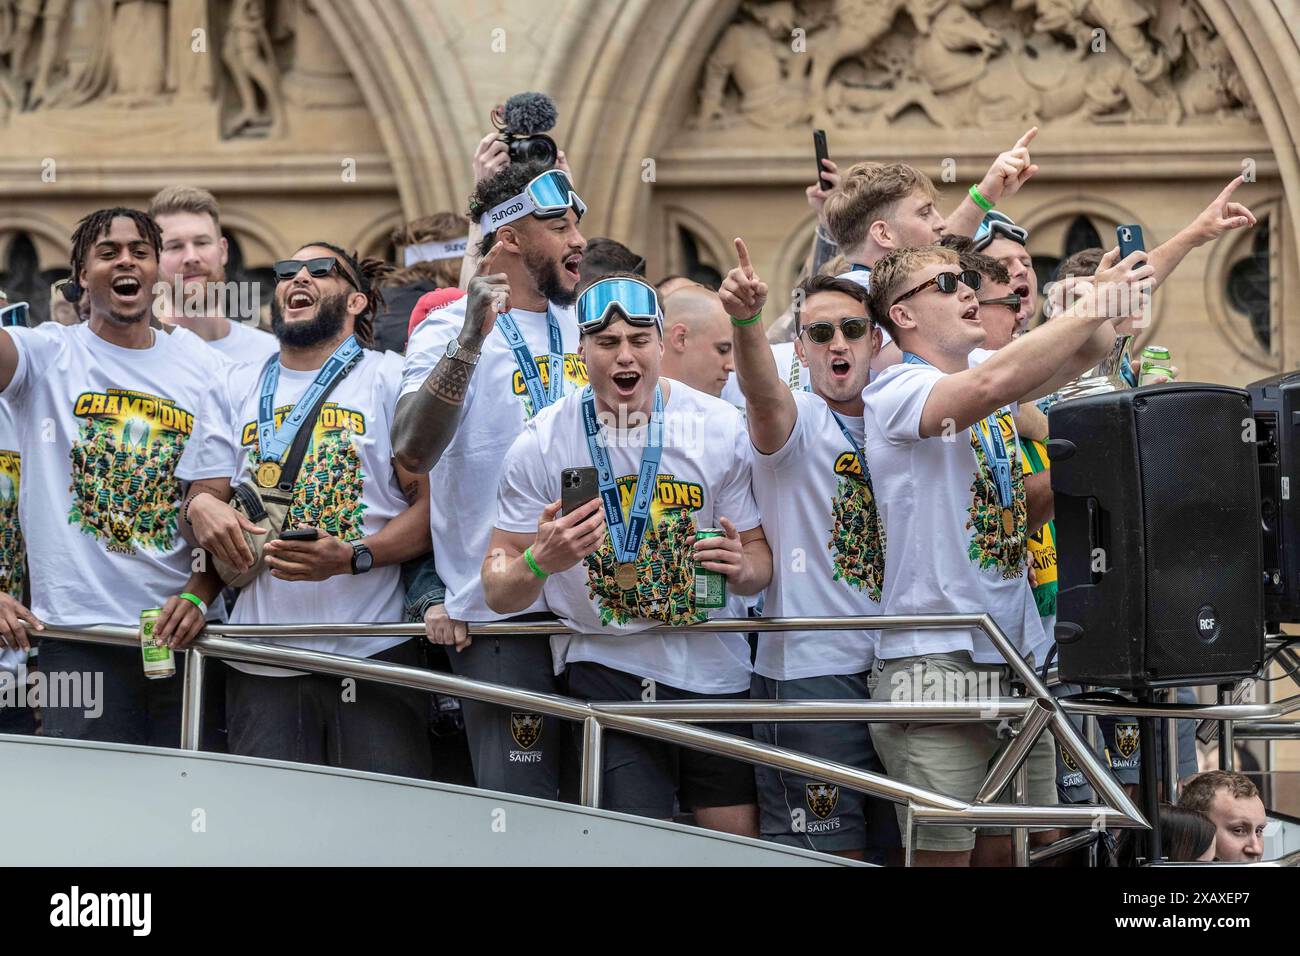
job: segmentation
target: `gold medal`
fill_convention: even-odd
[[[626,591],[636,589],[638,575],[634,563],[620,563],[616,571],[615,577],[616,583],[620,590]]]
[[[271,461],[265,461],[258,467],[256,478],[259,485],[264,488],[271,488],[276,486],[282,474],[282,468],[277,462]]]
[[[1009,508],[1004,508],[1001,513],[1003,529],[1005,534],[1009,536],[1013,533],[1014,523],[1013,511]]]

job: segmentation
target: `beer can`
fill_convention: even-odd
[[[1167,348],[1156,345],[1151,345],[1143,348],[1140,353],[1139,378],[1139,384],[1147,384],[1147,374],[1150,367],[1158,366],[1165,370],[1160,374],[1168,374],[1168,370],[1171,364],[1170,353]]]
[[[726,605],[726,578],[719,572],[711,571],[696,564],[694,571],[694,604],[697,609],[719,609]],[[720,528],[699,529],[696,534],[697,540],[726,536],[724,530]]]
[[[1163,376],[1171,380],[1176,376],[1171,366],[1154,364],[1148,365],[1144,363],[1139,378],[1139,385],[1151,384],[1156,377]]]
[[[140,634],[144,673],[147,678],[154,679],[168,678],[174,676],[176,670],[173,650],[169,647],[159,644],[154,636],[157,620],[161,613],[162,608],[153,608],[140,611]]]

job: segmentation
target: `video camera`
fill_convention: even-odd
[[[504,105],[493,110],[491,114],[491,122],[501,133],[501,141],[508,143],[508,155],[512,163],[540,162],[549,168],[555,165],[558,157],[558,149],[554,140],[544,133],[554,128],[558,118],[558,110],[553,100],[545,94],[532,92],[513,95]]]

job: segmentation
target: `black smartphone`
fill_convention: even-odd
[[[319,535],[318,529],[309,527],[304,527],[283,531],[280,536],[281,540],[292,541],[314,541],[318,539]]]
[[[1145,251],[1144,241],[1141,227],[1135,224],[1118,226],[1116,230],[1121,261],[1136,251]]]
[[[595,498],[599,495],[598,475],[594,467],[565,468],[561,475],[562,493],[561,497],[563,514],[568,514]]]
[[[813,139],[816,156],[817,171],[820,187],[824,191],[829,191],[833,185],[825,178],[825,169],[821,160],[829,158],[825,130],[813,129]]]

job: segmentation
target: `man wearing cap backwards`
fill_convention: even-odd
[[[700,568],[723,575],[729,593],[757,594],[771,579],[772,561],[750,486],[750,449],[743,418],[729,403],[659,375],[663,351],[662,315],[653,288],[631,274],[600,279],[585,286],[578,303],[581,345],[591,384],[545,409],[525,427],[506,455],[499,488],[496,523],[481,571],[486,603],[500,615],[515,614],[542,601],[577,634],[550,639],[556,673],[563,673],[569,695],[588,700],[745,699],[750,685],[750,649],[742,633],[646,633],[655,624],[680,626],[706,620],[710,612],[697,606],[696,574]],[[672,817],[675,805],[694,813],[699,826],[757,836],[754,776],[748,765],[640,737],[612,733],[605,741],[602,807],[657,818]],[[562,470],[594,466],[599,476],[600,495],[562,515]],[[748,738],[748,724],[718,728]],[[697,531],[719,527],[724,534],[700,540]]]
[[[585,208],[563,171],[536,163],[510,164],[477,184],[469,213],[482,224],[482,261],[466,297],[429,314],[410,337],[392,437],[395,459],[406,470],[429,474],[431,483],[430,523],[437,568],[446,585],[446,604],[432,606],[424,617],[430,641],[456,647],[449,655],[454,672],[471,678],[552,693],[556,691],[546,639],[530,636],[480,638],[470,642],[465,623],[505,619],[484,602],[478,566],[488,547],[495,507],[492,497],[507,449],[533,414],[587,383],[572,306],[585,242],[577,227]],[[476,779],[480,787],[553,799],[558,795],[560,725],[558,719],[464,699],[463,705]],[[515,615],[550,618],[540,597],[514,610]],[[532,467],[553,472],[559,464],[536,460]]]

